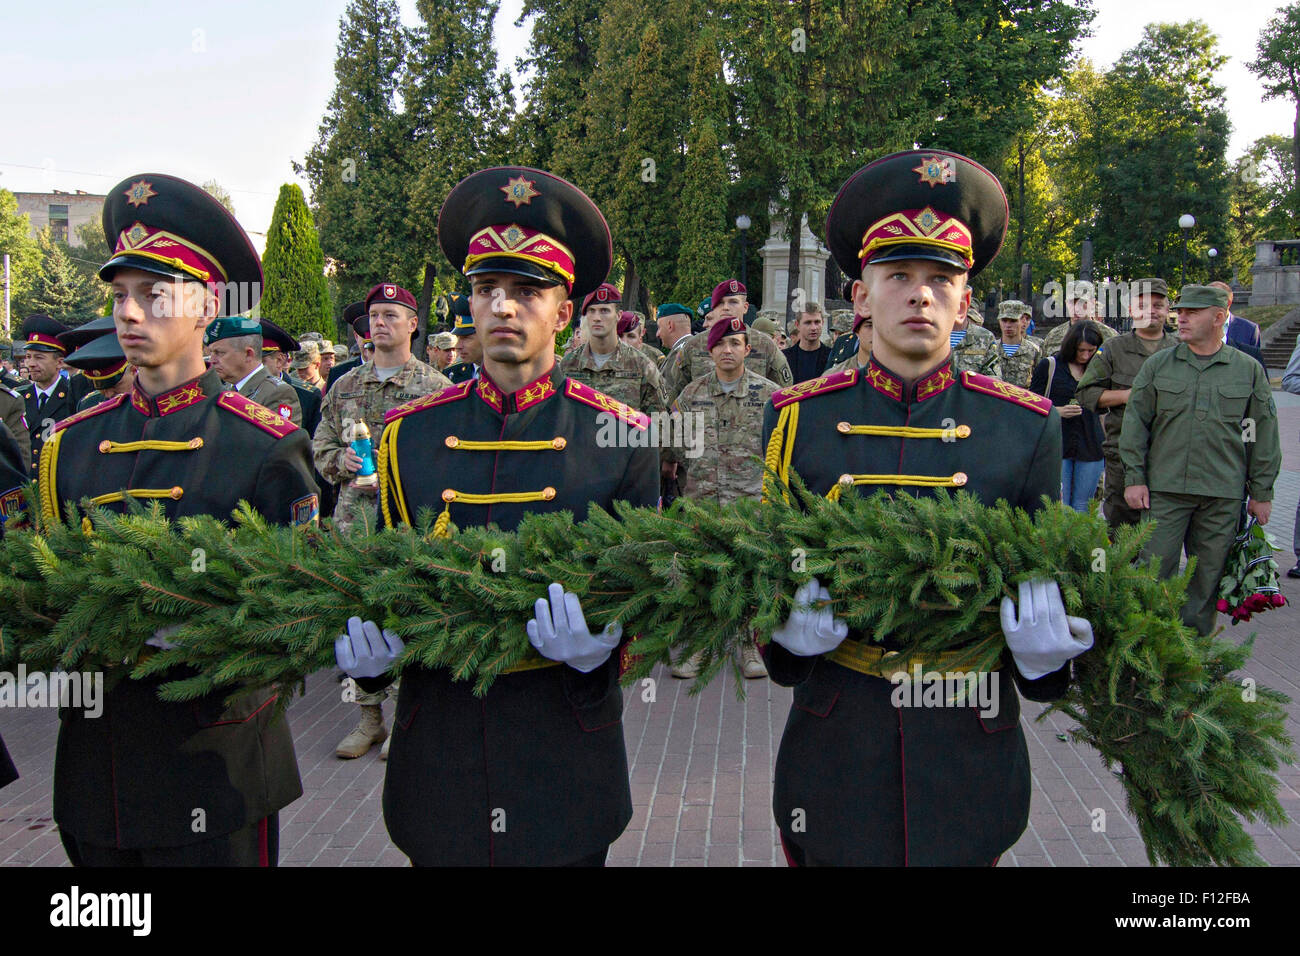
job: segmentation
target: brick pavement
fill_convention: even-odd
[[[654,675],[653,696],[642,686],[626,689],[625,727],[634,802],[633,820],[609,853],[614,866],[784,866],[770,809],[772,764],[791,699],[790,691],[766,681],[746,681],[746,699],[737,700],[735,680],[729,673],[695,696],[661,669]],[[356,721],[356,705],[344,703],[328,671],[309,680],[309,693],[292,706],[291,714],[305,795],[281,813],[281,864],[287,866],[401,866],[406,859],[388,840],[380,805],[384,764],[377,760],[378,748],[357,761],[334,758],[334,746]],[[1147,860],[1132,818],[1124,811],[1121,785],[1090,748],[1057,739],[1072,723],[1060,715],[1036,723],[1044,706],[1025,702],[1023,718],[1035,781],[1028,830],[1002,860],[1003,866],[1144,866]],[[24,777],[0,792],[0,866],[67,866],[51,817],[51,781],[57,718],[50,710],[0,710],[0,729]],[[1257,631],[1255,652],[1244,673],[1292,697],[1288,732],[1300,740],[1300,582],[1283,577],[1282,587],[1292,604],[1226,632],[1237,641]],[[1291,536],[1300,486],[1300,397],[1277,392],[1285,457],[1269,528],[1284,548],[1278,566],[1289,568]],[[1300,823],[1286,826],[1248,825],[1262,856],[1273,865],[1300,865]],[[1282,803],[1293,820],[1300,820],[1300,768],[1284,767],[1280,773]],[[1092,831],[1095,809],[1105,810],[1105,832]]]

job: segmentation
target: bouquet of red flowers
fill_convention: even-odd
[[[1218,591],[1217,611],[1231,615],[1233,626],[1241,621],[1249,621],[1254,613],[1283,606],[1287,603],[1278,586],[1278,568],[1272,556],[1273,551],[1280,550],[1272,539],[1251,514],[1230,550]]]

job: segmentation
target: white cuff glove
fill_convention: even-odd
[[[1057,583],[1049,578],[1022,582],[1019,586],[1019,619],[1016,618],[1016,604],[1004,596],[1001,603],[1001,626],[1008,646],[1019,670],[1026,679],[1035,680],[1059,669],[1071,659],[1093,647],[1093,634],[1090,622],[1082,618],[1067,616]]]
[[[178,624],[161,628],[155,631],[153,635],[145,641],[145,644],[151,646],[164,650],[172,650],[182,645],[171,642],[168,638],[179,631],[182,625]]]
[[[834,618],[829,603],[819,608],[811,606],[817,601],[830,602],[830,595],[827,589],[821,586],[817,578],[813,577],[795,592],[794,605],[789,619],[772,633],[772,640],[797,656],[808,657],[823,654],[835,649],[848,635],[848,624],[842,620]]]
[[[589,631],[577,595],[566,591],[557,583],[552,583],[548,589],[549,599],[538,599],[535,604],[535,618],[526,622],[526,630],[532,645],[544,657],[570,666],[583,673],[588,673],[605,662],[619,642],[623,632],[619,622],[611,622],[601,633],[594,635]]]
[[[335,643],[336,659],[341,669],[351,678],[373,678],[383,675],[404,649],[404,643],[392,630],[379,628],[375,621],[363,621],[355,616],[348,619],[347,632],[337,638]]]

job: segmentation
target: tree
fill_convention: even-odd
[[[1222,252],[1231,271],[1242,283],[1249,283],[1255,242],[1271,238],[1288,237],[1300,234],[1300,219],[1294,182],[1294,140],[1290,137],[1272,134],[1260,138],[1234,163],[1230,180],[1230,240]]]
[[[322,249],[334,264],[340,302],[356,301],[375,283],[386,280],[413,287],[419,280],[419,256],[407,223],[409,183],[415,178],[409,121],[397,108],[398,91],[409,46],[395,0],[351,0],[341,20],[335,67],[335,87],[319,129],[317,139],[297,171],[307,175]]]
[[[66,244],[53,240],[49,228],[38,233],[37,244],[42,260],[26,303],[28,311],[45,313],[58,320],[79,325],[91,314],[101,309],[104,301],[104,287],[97,278],[76,267],[68,255]]]
[[[674,301],[688,302],[721,279],[729,270],[727,215],[728,173],[724,159],[722,138],[727,132],[726,102],[721,79],[721,63],[715,37],[707,30],[701,32],[692,69],[688,102],[690,126],[687,136],[687,152],[679,199],[678,225],[680,232]]]
[[[266,251],[263,259],[264,287],[259,309],[262,314],[295,335],[309,331],[318,331],[329,337],[335,334],[324,270],[324,260],[315,226],[300,187],[295,184],[286,184],[281,187],[267,235]]]
[[[41,253],[36,241],[30,237],[30,215],[18,213],[16,198],[8,190],[0,189],[0,282],[3,282],[3,254],[10,255],[11,336],[17,332],[22,316],[35,310],[30,304],[31,292],[40,269]]]
[[[1247,66],[1260,78],[1265,87],[1265,99],[1289,97],[1295,105],[1292,140],[1293,193],[1300,201],[1300,2],[1293,2],[1269,22],[1261,33],[1257,46],[1257,58]],[[1292,207],[1296,213],[1300,215],[1300,207]]]
[[[235,209],[231,195],[229,191],[215,180],[208,180],[201,185],[201,188],[219,202],[232,216],[236,215]]]

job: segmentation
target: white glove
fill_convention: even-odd
[[[605,662],[619,642],[623,632],[619,622],[609,623],[601,633],[594,635],[589,631],[577,595],[566,591],[557,583],[552,583],[548,589],[549,599],[538,599],[535,604],[535,618],[526,622],[526,630],[532,645],[544,657],[570,666],[583,673],[588,673]]]
[[[1022,675],[1027,679],[1035,680],[1059,669],[1070,660],[1093,646],[1093,634],[1090,622],[1082,618],[1067,616],[1057,583],[1049,578],[1022,582],[1019,586],[1019,620],[1016,619],[1016,603],[1004,596],[1001,603],[1001,625],[1008,646]]]
[[[171,642],[168,638],[179,631],[182,625],[178,624],[157,629],[151,637],[145,640],[145,644],[151,646],[164,650],[170,650],[175,649],[181,645]]]
[[[795,592],[794,605],[788,620],[772,633],[772,640],[797,656],[808,657],[823,654],[833,650],[844,640],[848,633],[848,626],[845,621],[834,618],[829,603],[820,608],[810,606],[819,601],[830,602],[830,595],[827,589],[821,586],[817,578],[813,577]]]
[[[348,619],[347,632],[335,639],[336,659],[341,669],[351,678],[373,678],[383,675],[404,649],[404,643],[393,630],[379,628],[375,621],[363,621],[355,616]]]

